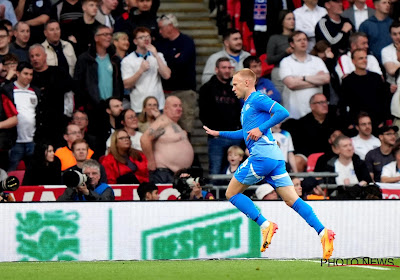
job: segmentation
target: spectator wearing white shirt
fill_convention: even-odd
[[[392,153],[395,159],[395,161],[393,161],[388,164],[384,165],[382,169],[381,180],[382,183],[400,183],[400,143],[396,143],[396,144],[393,148]]]
[[[291,135],[288,131],[284,130],[281,129],[281,123],[280,123],[271,128],[271,129],[274,139],[277,141],[280,148],[283,154],[286,163],[287,169],[288,171],[293,172],[298,172],[296,164],[296,161],[294,153],[294,148],[292,139]]]
[[[397,88],[395,80],[395,74],[398,69],[400,69],[400,22],[394,21],[390,27],[390,35],[393,42],[381,50],[381,54],[382,58],[382,64],[385,66],[387,82],[391,84],[391,92],[394,93]]]
[[[139,27],[134,30],[133,34],[134,38],[133,42],[136,46],[136,51],[132,52],[122,60],[121,65],[122,78],[125,89],[131,90],[130,94],[131,108],[137,113],[141,113],[144,99],[149,96],[155,96],[159,102],[159,110],[162,110],[164,106],[165,100],[161,79],[169,79],[171,75],[171,71],[166,62],[162,53],[158,52],[156,48],[151,43],[151,31],[145,27]]]
[[[318,57],[310,55],[307,52],[308,41],[307,36],[303,31],[296,31],[288,38],[290,46],[293,48],[293,54],[284,58],[280,64],[280,76],[285,86],[282,95],[282,100],[283,104],[288,111],[293,119],[298,119],[311,112],[309,101],[314,94],[322,92],[322,85],[330,83],[330,77],[329,72],[322,59]]]
[[[339,173],[335,179],[337,185],[353,185],[358,184],[363,187],[372,181],[370,175],[368,174],[368,170],[364,161],[360,160],[358,156],[354,154],[354,150],[351,139],[348,137],[343,135],[336,138],[333,144],[334,148],[334,152],[338,155],[337,159],[333,162],[333,166],[327,169],[326,171]],[[332,160],[328,161],[328,166],[331,165]]]
[[[315,27],[318,22],[321,18],[327,14],[326,9],[322,7],[317,5],[318,0],[304,0],[304,5],[294,10],[295,20],[295,30],[298,31],[298,30],[302,31],[307,35],[309,42],[307,52],[309,53],[313,48],[316,42],[315,39]]]
[[[353,145],[356,153],[363,161],[366,155],[369,151],[381,146],[381,143],[379,139],[372,135],[372,124],[371,119],[367,112],[362,112],[357,116],[356,128],[358,132],[358,136],[352,137]]]

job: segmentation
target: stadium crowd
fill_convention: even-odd
[[[257,76],[256,89],[282,104],[290,113],[290,118],[272,130],[285,157],[289,172],[316,171],[337,172],[339,176],[331,184],[366,186],[375,182],[400,183],[399,134],[400,112],[400,1],[396,0],[298,0],[266,1],[210,0],[210,17],[215,17],[219,32],[222,36],[222,49],[208,57],[199,86],[196,82],[196,48],[193,39],[180,31],[177,17],[172,14],[158,15],[159,0],[11,0],[0,3],[0,168],[12,174],[16,170],[26,170],[23,185],[63,184],[62,173],[72,170],[87,172],[92,181],[88,186],[63,195],[61,200],[114,200],[114,195],[107,184],[173,183],[182,170],[201,166],[192,146],[191,137],[197,112],[204,124],[215,130],[240,130],[240,113],[243,102],[238,100],[232,91],[231,82],[233,74],[244,67],[253,70]],[[232,174],[249,155],[242,141],[208,137],[209,174]],[[303,190],[295,188],[299,195],[311,199],[327,199],[330,193],[320,189],[318,180],[302,180]],[[270,186],[261,185],[254,199],[277,198]],[[147,200],[153,197],[158,198],[153,185],[146,184],[142,191]],[[291,178],[299,185],[298,178]]]

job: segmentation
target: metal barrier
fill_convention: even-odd
[[[337,177],[339,173],[331,172],[300,172],[296,173],[289,173],[289,176],[293,177],[304,178],[311,177],[318,178],[322,178],[324,183],[320,184],[321,188],[334,189],[338,186],[335,184],[330,184],[326,183],[326,179],[328,178]],[[216,194],[216,199],[220,199],[220,191],[222,190],[226,190],[228,186],[229,185],[215,185],[211,183],[205,186],[206,189],[215,190]],[[208,175],[208,179],[213,180],[225,180],[229,181],[233,176],[233,174],[212,174]],[[257,189],[258,185],[253,185],[249,186],[248,190],[253,190]]]

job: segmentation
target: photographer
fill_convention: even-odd
[[[6,172],[4,170],[0,169],[0,203],[7,202],[15,202],[15,198],[7,192],[12,191],[14,191],[18,189],[20,184],[19,180],[14,176],[10,176],[8,177]]]
[[[212,193],[209,192],[202,189],[202,187],[205,183],[203,178],[199,177],[192,177],[190,170],[184,169],[180,169],[182,170],[177,171],[175,175],[175,181],[173,187],[178,190],[181,194],[179,198],[181,200],[214,200],[215,198]]]
[[[88,180],[74,186],[72,186],[66,183],[68,187],[65,191],[56,201],[114,201],[115,197],[112,189],[109,185],[100,182],[100,165],[96,160],[89,159],[84,162],[82,167],[82,171],[86,176],[81,177]],[[70,181],[65,178],[67,173],[64,176],[64,182]],[[69,171],[72,172],[77,172],[75,171]],[[76,173],[79,178],[78,173]]]

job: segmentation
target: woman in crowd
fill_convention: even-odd
[[[128,54],[128,50],[130,46],[129,39],[128,35],[124,32],[117,32],[113,34],[113,39],[112,37],[114,47],[115,47],[116,54],[120,59],[121,60]]]
[[[138,127],[138,119],[136,113],[131,109],[126,109],[121,112],[121,114],[117,117],[116,122],[117,124],[121,124],[121,126],[117,126],[117,128],[122,127],[129,135],[131,140],[132,148],[142,151],[142,149],[140,143],[140,139],[143,134],[141,132],[137,131]],[[106,142],[107,147],[107,151],[106,154],[108,154],[111,143],[111,135]]]
[[[288,39],[294,30],[295,26],[295,18],[293,12],[289,10],[282,10],[279,14],[279,25],[281,26],[282,32],[281,34],[276,34],[271,36],[268,43],[267,48],[267,60],[268,64],[274,64],[275,66],[271,74],[271,79],[278,91],[282,93],[284,86],[282,81],[279,76],[279,64],[282,59],[289,55],[293,53],[293,49],[289,45]]]
[[[118,129],[111,135],[111,140],[110,153],[104,157],[101,163],[104,167],[106,171],[108,184],[129,184],[147,182],[149,181],[149,175],[147,167],[148,161],[143,153],[131,147],[131,138],[127,131],[123,129]]]
[[[22,185],[61,185],[61,163],[58,157],[54,155],[54,149],[52,145],[46,143],[36,145],[34,153],[33,158],[30,165],[28,165],[25,174]]]
[[[158,101],[155,97],[151,96],[144,98],[142,112],[139,116],[139,131],[143,133],[144,133],[160,114],[160,110],[159,112],[158,107],[159,106]]]

